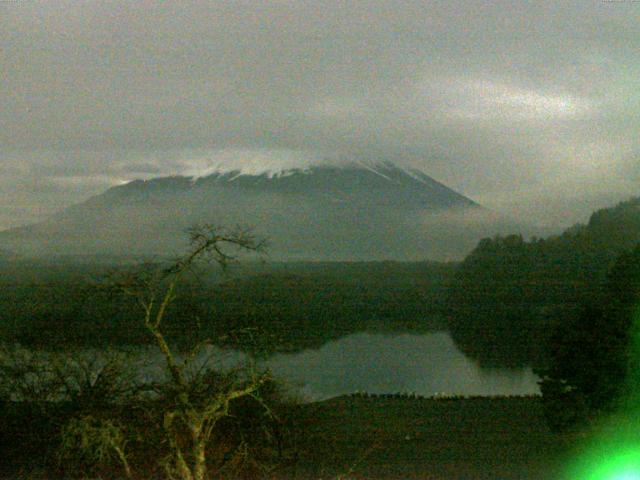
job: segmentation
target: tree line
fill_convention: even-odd
[[[518,366],[527,365],[542,366],[547,356],[546,347],[549,333],[560,324],[571,322],[580,315],[583,305],[604,292],[608,274],[619,256],[640,242],[640,199],[633,199],[593,213],[588,224],[571,227],[560,235],[544,239],[533,238],[527,241],[520,235],[501,236],[482,240],[460,265],[449,287],[447,300],[449,327],[459,347],[467,354],[488,366]]]
[[[576,225],[555,238],[525,240],[519,234],[483,240],[461,264],[450,287],[448,299],[450,329],[458,345],[469,355],[486,365],[510,366],[533,365],[539,375],[544,408],[552,429],[561,430],[593,421],[620,409],[635,409],[640,402],[640,231],[640,197],[593,213],[587,225]]]

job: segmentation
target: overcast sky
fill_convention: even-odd
[[[586,220],[590,210],[640,193],[640,3],[632,0],[559,2],[553,1],[343,1],[115,2],[0,0],[0,229],[28,223],[127,180],[170,174],[199,174],[221,161],[254,167],[303,164],[325,158],[354,158],[395,161],[414,166],[484,205],[524,220],[563,226]]]

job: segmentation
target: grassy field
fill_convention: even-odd
[[[282,478],[303,479],[439,479],[443,480],[474,479],[498,480],[507,479],[520,479],[552,480],[559,478],[564,458],[571,442],[569,438],[556,435],[550,432],[545,424],[539,397],[508,398],[431,399],[338,397],[327,401],[299,406],[295,416],[299,434],[298,442],[299,460],[296,469],[286,473]]]

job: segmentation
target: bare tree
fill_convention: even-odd
[[[169,383],[162,392],[168,399],[162,413],[162,423],[166,438],[170,446],[170,457],[163,463],[168,477],[184,480],[204,480],[207,476],[207,447],[215,427],[221,419],[229,415],[230,404],[239,398],[251,396],[259,400],[258,391],[268,379],[268,373],[257,373],[255,369],[251,369],[243,375],[211,375],[194,379],[187,374],[193,361],[209,342],[205,341],[198,342],[183,360],[179,359],[170,346],[163,331],[163,324],[169,305],[176,299],[176,288],[186,274],[192,271],[199,261],[213,262],[224,268],[242,252],[263,252],[266,243],[255,238],[250,231],[241,229],[229,230],[218,229],[210,225],[203,225],[189,230],[191,247],[186,254],[164,267],[156,268],[148,267],[122,277],[117,285],[121,291],[136,298],[143,312],[144,327],[152,336],[162,355],[169,375]]]
[[[82,460],[92,466],[107,462],[111,463],[116,462],[120,464],[127,479],[133,479],[131,467],[129,463],[126,447],[127,442],[122,427],[112,420],[96,418],[91,415],[85,415],[80,417],[72,418],[63,428],[61,432],[61,443],[58,454],[60,463],[77,463]]]

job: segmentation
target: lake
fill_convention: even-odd
[[[400,333],[356,333],[325,343],[322,347],[289,354],[276,354],[260,364],[270,368],[275,377],[285,382],[291,392],[305,401],[315,401],[356,392],[366,392],[372,394],[399,393],[414,393],[421,396],[450,395],[520,395],[539,394],[538,378],[530,368],[516,369],[497,368],[493,369],[480,368],[476,363],[460,352],[446,331],[418,334]],[[237,352],[221,352],[217,349],[211,349],[199,362],[207,358],[216,359],[223,366],[229,367],[242,362],[243,356]]]
[[[483,369],[458,350],[448,333],[440,331],[420,334],[398,333],[354,333],[326,343],[318,349],[308,349],[295,353],[274,355],[260,362],[261,366],[270,368],[276,378],[283,382],[294,397],[306,402],[315,401],[357,392],[376,394],[401,393],[425,396],[476,395],[526,395],[539,393],[538,378],[530,368],[518,369]],[[157,348],[150,346],[127,349],[124,361],[139,382],[163,379],[166,375],[164,361]],[[237,351],[209,347],[193,361],[192,368],[198,369],[204,366],[227,369],[246,363],[245,355]],[[85,349],[78,352],[78,358],[85,358],[84,363],[98,365],[107,357],[104,351]],[[52,354],[38,353],[39,362],[46,365],[52,363]]]
[[[321,400],[340,395],[361,391],[378,394],[387,393],[414,393],[425,396],[440,395],[512,395],[539,394],[538,377],[528,368],[515,370],[505,369],[483,369],[459,351],[446,331],[423,334],[396,334],[356,333],[328,343],[316,350],[308,350],[293,354],[279,354],[269,359],[266,363],[277,377],[284,379],[307,401]]]

